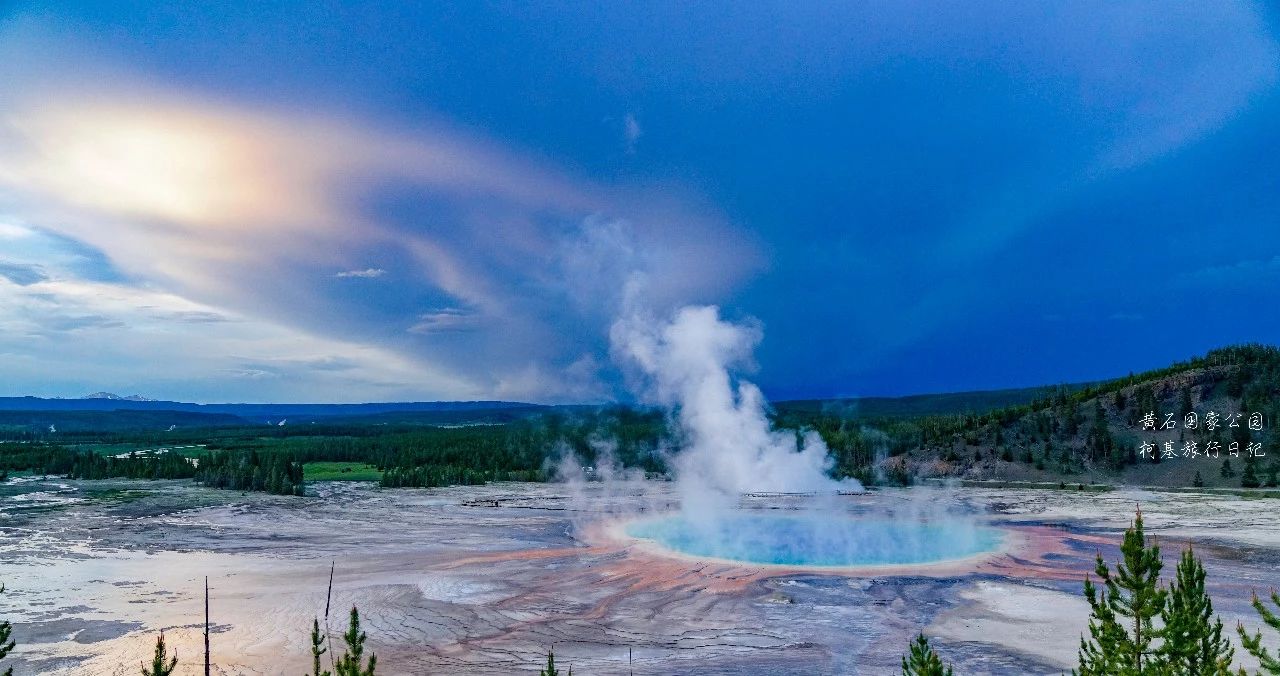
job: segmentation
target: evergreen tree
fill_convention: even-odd
[[[1213,613],[1212,602],[1205,589],[1205,569],[1189,547],[1183,553],[1176,570],[1175,578],[1168,592],[1168,602],[1161,616],[1164,623],[1162,657],[1167,667],[1178,676],[1225,676],[1229,674],[1234,651],[1228,640],[1222,636],[1223,623]]]
[[[1221,467],[1220,474],[1223,478],[1229,478],[1234,477],[1235,473],[1230,463],[1229,458],[1225,458]]]
[[[4,658],[12,651],[15,646],[15,642],[11,638],[12,627],[10,622],[6,621],[0,620],[0,659]],[[12,668],[10,667],[3,672],[2,676],[12,676]],[[0,594],[4,593],[4,586],[0,584]]]
[[[1243,648],[1258,660],[1263,673],[1273,676],[1280,676],[1280,654],[1273,655],[1262,643],[1262,635],[1260,630],[1252,636],[1248,635],[1243,626],[1238,624],[1237,629]],[[1255,594],[1252,601],[1252,605],[1259,614],[1265,624],[1275,630],[1280,631],[1280,614],[1269,610]],[[1280,595],[1273,589],[1270,596],[1271,601],[1280,609]]]
[[[952,676],[952,669],[944,666],[940,658],[930,645],[926,637],[921,632],[910,645],[909,653],[902,658],[902,676]]]
[[[1235,368],[1227,379],[1226,394],[1232,398],[1239,398],[1243,396],[1244,387],[1246,376],[1243,368]]]
[[[559,676],[559,672],[555,664],[554,655],[554,651],[549,648],[547,656],[547,662],[545,668],[539,671],[539,676]]]
[[[1255,468],[1255,462],[1253,457],[1247,457],[1244,465],[1244,469],[1241,476],[1241,488],[1257,488],[1262,485],[1257,476]]]
[[[346,651],[337,661],[335,667],[335,676],[375,676],[376,655],[370,653],[367,665],[363,665],[363,658],[364,646],[367,636],[360,628],[358,609],[354,605],[351,611],[348,629],[343,637],[347,647]]]
[[[324,647],[325,639],[324,635],[320,631],[320,627],[317,619],[313,619],[313,628],[311,634],[311,651],[313,658],[313,665],[312,672],[307,676],[332,676],[330,671],[322,670],[321,661],[321,656],[327,652],[327,648]]]
[[[178,659],[176,655],[168,658],[163,631],[158,636],[152,665],[149,669],[144,665],[142,669],[143,676],[169,676],[174,672]]]
[[[1195,475],[1193,479],[1193,487],[1204,487],[1204,481],[1199,471],[1196,471]]]
[[[1159,547],[1154,544],[1147,546],[1143,530],[1142,514],[1139,510],[1131,527],[1125,533],[1121,549],[1122,559],[1113,575],[1099,553],[1094,570],[1103,584],[1101,591],[1086,577],[1084,592],[1092,611],[1089,627],[1090,639],[1081,638],[1079,670],[1072,673],[1081,676],[1147,676],[1164,673],[1152,644],[1162,633],[1152,623],[1165,607],[1167,592],[1159,587],[1158,581],[1162,565]]]

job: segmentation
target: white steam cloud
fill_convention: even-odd
[[[736,376],[734,369],[750,362],[751,354],[762,336],[759,327],[749,324],[735,324],[721,319],[717,306],[688,306],[677,310],[669,321],[659,321],[643,313],[635,313],[614,323],[610,338],[617,357],[638,367],[645,379],[644,394],[655,403],[672,408],[683,436],[682,450],[673,457],[673,468],[685,510],[730,506],[746,493],[834,493],[839,490],[861,490],[861,485],[852,480],[837,482],[827,474],[832,464],[826,446],[815,432],[805,433],[801,439],[795,432],[772,429],[762,392],[755,385]]]

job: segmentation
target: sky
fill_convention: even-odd
[[[713,305],[760,337],[748,374],[771,399],[912,394],[1091,381],[1158,367],[1231,343],[1280,341],[1280,14],[1266,3],[939,2],[797,3],[344,3],[26,2],[0,2],[0,395],[77,396],[101,390],[183,401],[322,402],[467,399],[594,403],[632,397],[609,330],[623,316],[669,317],[685,305]]]

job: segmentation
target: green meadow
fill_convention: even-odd
[[[320,461],[303,464],[303,473],[306,481],[380,481],[384,472],[371,465],[360,462],[344,462]]]

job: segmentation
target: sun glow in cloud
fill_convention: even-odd
[[[68,198],[79,205],[123,216],[161,219],[171,223],[244,223],[240,218],[248,215],[258,220],[275,218],[271,189],[252,170],[255,163],[245,145],[245,135],[229,128],[214,126],[177,114],[151,110],[89,110],[76,113],[65,111],[23,118],[17,129],[30,146],[13,161],[11,175],[25,178],[26,184],[45,193]]]
[[[341,211],[333,199],[335,174],[342,163],[358,166],[362,158],[351,149],[362,145],[358,139],[343,139],[337,128],[306,120],[291,124],[288,119],[254,114],[192,100],[180,101],[171,95],[156,100],[142,92],[126,90],[81,100],[75,94],[42,92],[38,99],[16,107],[6,118],[3,177],[9,184],[54,203],[84,210],[99,216],[113,216],[163,227],[238,229],[329,227]],[[147,104],[133,103],[134,99],[150,100]]]
[[[161,290],[210,314],[228,312],[268,334],[292,334],[313,343],[343,345],[403,368],[367,368],[397,393],[419,388],[423,397],[492,396],[542,400],[607,390],[575,366],[600,347],[615,293],[593,293],[592,300],[565,302],[581,289],[563,286],[564,270],[572,270],[577,284],[600,292],[623,281],[615,269],[584,276],[590,262],[576,260],[571,242],[590,237],[597,221],[626,218],[635,248],[662,253],[648,259],[672,302],[690,294],[714,294],[734,283],[755,261],[742,244],[730,244],[722,261],[707,261],[706,247],[725,226],[704,215],[576,178],[481,140],[440,128],[405,132],[330,114],[239,105],[159,86],[89,84],[65,74],[18,96],[0,122],[0,193],[15,215],[33,227],[99,254],[123,280],[116,287]],[[51,282],[29,261],[5,261],[9,281],[23,282],[29,296],[67,279],[65,269]],[[89,320],[113,315],[105,309],[77,314],[86,328],[146,333],[137,320]],[[598,330],[566,342],[554,325],[564,321],[597,323]],[[392,215],[378,209],[378,196],[389,186],[411,195]],[[223,352],[261,355],[224,337]],[[394,274],[395,285],[353,284]],[[422,297],[418,307],[406,306],[404,297]],[[284,343],[262,339],[287,354]]]
[[[759,317],[768,328],[758,382],[774,398],[1000,387],[1100,377],[1275,333],[1274,319],[1209,293],[1276,256],[1274,175],[1280,56],[1275,22],[1257,2],[1054,6],[982,2],[923,10],[912,4],[789,5],[768,15],[613,6],[590,17],[553,9],[455,12],[427,2],[393,9],[366,3],[357,12],[314,11],[308,2],[211,10],[146,2],[128,7],[19,1],[0,10],[0,322],[33,339],[4,343],[5,363],[35,364],[32,371],[3,370],[11,394],[47,387],[49,374],[68,374],[60,394],[80,394],[70,376],[137,377],[129,385],[98,381],[93,388],[156,394],[174,372],[223,399],[304,398],[331,391],[353,398],[454,396],[458,393],[542,401],[607,398],[625,388],[609,358],[608,329],[638,279],[654,312],[703,303]],[[1156,317],[1175,312],[1175,303],[1206,308],[1205,322],[1158,341],[1166,352],[1150,355]],[[181,298],[191,308],[151,314],[110,306],[108,294]],[[1106,326],[1059,323],[1047,332],[1026,317],[1083,315],[1093,304]],[[246,360],[183,360],[175,345]],[[357,352],[367,381],[334,367]],[[1064,362],[1082,344],[1107,344],[1108,352]],[[1121,336],[1108,316],[1146,316]],[[1236,271],[1219,277],[1186,272],[1208,267]],[[299,364],[318,365],[310,388]],[[72,300],[72,282],[95,292]],[[974,363],[1010,363],[1001,374]]]

